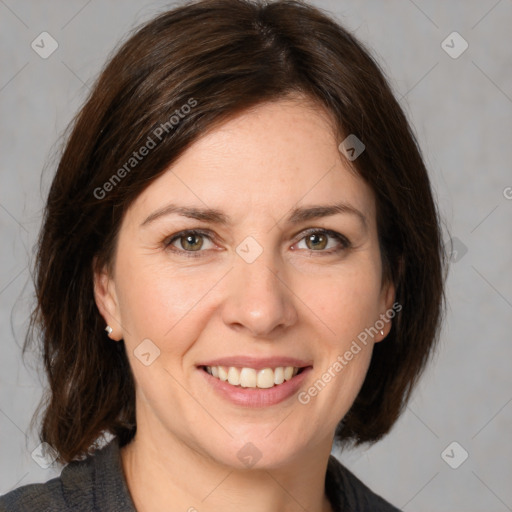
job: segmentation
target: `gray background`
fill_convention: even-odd
[[[512,388],[511,384],[512,248],[512,148],[511,0],[452,1],[432,0],[354,1],[318,0],[312,3],[331,12],[373,49],[417,131],[448,231],[456,240],[448,286],[449,307],[440,348],[406,410],[391,433],[377,445],[340,454],[342,461],[376,492],[406,511],[512,511]],[[45,481],[61,472],[54,468],[43,469],[32,460],[31,453],[39,444],[35,433],[27,428],[39,399],[44,382],[35,362],[23,365],[20,351],[33,295],[29,270],[44,197],[54,171],[51,155],[69,121],[78,109],[106,57],[127,31],[173,3],[166,2],[77,0],[57,1],[0,0],[0,330],[2,351],[0,375],[0,494],[27,483]],[[50,32],[60,46],[48,59],[42,59],[31,47],[31,43],[42,31]],[[470,44],[467,50],[454,60],[440,44],[455,30]],[[459,444],[443,460],[441,454],[454,440]],[[452,52],[461,48],[460,41],[448,39]],[[449,466],[460,464],[464,448],[470,456],[456,470]]]

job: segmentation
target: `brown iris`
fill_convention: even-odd
[[[179,239],[182,246],[185,250],[196,251],[202,248],[203,242],[201,235],[190,234],[190,235],[181,236]]]
[[[319,233],[315,233],[310,235],[306,237],[306,245],[307,245],[309,249],[323,249],[326,247],[327,243],[327,239],[328,237],[324,234]],[[310,243],[312,243],[314,247],[310,247]]]

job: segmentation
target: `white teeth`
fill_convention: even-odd
[[[240,375],[240,386],[245,387],[255,388],[257,384],[257,374],[255,369],[249,368],[242,368]]]
[[[218,378],[222,381],[227,381],[228,377],[227,371],[226,371],[225,367],[219,366],[218,369]],[[213,370],[212,373],[213,375]]]
[[[266,368],[259,370],[247,367],[239,368],[235,367],[213,366],[204,367],[208,373],[214,377],[226,382],[234,386],[240,386],[244,388],[256,388],[267,389],[289,380],[299,373],[299,368],[293,366],[270,368]]]
[[[278,385],[283,383],[284,381],[284,368],[282,367],[277,367],[274,371],[274,384]]]
[[[262,369],[258,372],[257,381],[257,387],[265,389],[266,388],[270,388],[274,386],[274,374],[273,370],[269,368],[264,368],[266,369]]]
[[[231,384],[236,386],[240,384],[240,371],[235,367],[229,367],[228,374],[228,382]]]

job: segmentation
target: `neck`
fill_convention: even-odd
[[[331,445],[316,447],[308,452],[293,456],[293,461],[283,463],[279,468],[239,469],[223,465],[199,452],[192,447],[181,443],[167,433],[145,430],[143,425],[138,424],[136,436],[131,443],[121,448],[121,460],[126,481],[137,512],[212,512],[220,510],[224,512],[262,512],[295,512],[307,510],[311,512],[331,512],[332,508],[325,495],[325,476]]]

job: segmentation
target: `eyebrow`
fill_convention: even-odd
[[[228,215],[216,209],[180,206],[175,204],[169,204],[164,207],[155,211],[151,214],[142,222],[141,227],[145,226],[164,216],[176,214],[189,218],[225,226],[233,225]],[[331,216],[338,214],[348,214],[356,216],[361,222],[366,230],[368,228],[367,220],[364,214],[356,208],[344,202],[340,202],[332,205],[314,205],[306,207],[298,207],[293,209],[288,217],[287,222],[291,224],[297,224],[311,220]]]

